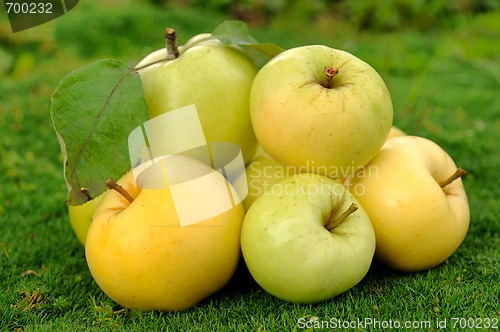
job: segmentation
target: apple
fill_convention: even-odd
[[[283,164],[276,161],[263,152],[260,152],[246,167],[246,172],[248,192],[247,195],[243,201],[243,205],[246,212],[258,197],[274,184],[279,182],[288,177],[300,173],[307,173],[306,168],[302,168]],[[336,182],[342,183],[343,178],[337,178]]]
[[[220,289],[229,281],[236,269],[241,255],[240,246],[240,234],[244,213],[241,203],[232,204],[230,199],[236,199],[236,193],[223,176],[206,165],[191,158],[180,156],[171,156],[162,160],[160,156],[153,165],[162,167],[159,172],[149,171],[155,167],[148,167],[136,176],[130,171],[116,183],[111,182],[107,185],[115,190],[107,191],[96,211],[88,233],[85,249],[89,269],[98,286],[112,299],[123,307],[144,310],[180,311],[192,307]],[[183,218],[197,216],[198,220],[182,226]],[[159,188],[166,183],[161,173],[167,169],[167,186]],[[186,205],[190,210],[185,214]]]
[[[363,208],[343,186],[332,179],[317,174],[303,173],[288,177],[271,187],[256,200],[247,212],[243,224],[241,235],[241,247],[244,259],[249,271],[258,284],[269,293],[283,300],[296,303],[317,303],[334,297],[353,287],[363,279],[370,267],[375,249],[375,235],[369,219]]]
[[[252,161],[260,157],[266,157],[270,158],[269,156],[264,150],[260,144],[258,144],[254,154],[251,160]]]
[[[462,180],[458,178],[464,174],[464,170],[458,169],[451,157],[439,145],[425,138],[414,136],[400,136],[387,141],[381,150],[365,168],[346,180],[345,184],[367,211],[375,231],[377,242],[375,257],[391,268],[402,271],[423,271],[438,265],[443,262],[455,252],[464,239],[468,230],[470,218],[469,204]]]
[[[88,230],[91,224],[93,217],[95,211],[102,198],[103,194],[102,194],[83,204],[79,205],[68,205],[68,215],[70,222],[72,228],[77,238],[82,245],[85,245]]]
[[[310,172],[317,173],[335,178],[348,176],[369,162],[383,145],[391,129],[393,117],[393,106],[389,92],[383,80],[373,67],[350,53],[321,45],[307,45],[286,50],[267,62],[257,74],[252,85],[250,95],[250,115],[256,137],[263,148],[273,159],[284,164],[308,168]]]
[[[167,55],[166,49],[160,49],[148,55],[138,63],[137,67],[143,86],[144,96],[149,108],[149,117],[153,118],[161,114],[195,103],[207,142],[229,142],[239,145],[246,165],[254,154],[257,144],[250,119],[248,103],[251,85],[258,69],[252,60],[242,51],[238,48],[226,45],[216,39],[211,38],[209,33],[195,36],[184,45],[173,51],[168,48],[171,60],[164,61]],[[167,29],[167,36],[175,37],[175,31]]]
[[[390,139],[395,137],[406,136],[407,134],[403,131],[397,127],[396,126],[392,126],[387,139]]]
[[[287,167],[267,156],[261,155],[249,163],[246,168],[247,185],[248,191],[247,195],[243,201],[243,206],[246,212],[259,196],[274,184],[279,182],[285,178],[296,173],[295,167]]]

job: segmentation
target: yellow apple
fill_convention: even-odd
[[[68,205],[68,214],[71,226],[77,238],[82,245],[85,245],[88,230],[90,226],[96,209],[101,200],[103,195],[100,195],[89,201],[83,204],[75,206],[71,205]]]
[[[254,160],[260,157],[268,157],[270,158],[268,154],[265,151],[260,144],[258,144],[254,154],[251,160],[253,161]]]
[[[96,282],[109,297],[124,307],[145,310],[177,311],[189,308],[221,289],[232,277],[241,255],[239,241],[244,212],[242,204],[227,204],[236,194],[229,184],[222,175],[199,162],[186,157],[176,156],[165,188],[151,189],[151,182],[160,181],[146,171],[135,179],[131,171],[118,181],[124,193],[132,196],[127,199],[115,190],[107,191],[96,212],[86,240],[86,257],[90,271]],[[212,217],[183,226],[181,218],[193,216],[208,216]],[[183,206],[190,209],[189,216],[183,216],[180,211]],[[182,180],[191,179],[194,173],[200,177],[182,183]]]
[[[376,258],[390,267],[402,271],[422,271],[436,266],[444,261],[454,253],[465,238],[469,226],[470,214],[467,196],[460,176],[462,175],[452,159],[439,145],[425,138],[413,136],[400,136],[387,141],[381,150],[371,162],[344,183],[355,196],[368,213],[376,234]]]
[[[395,137],[406,136],[407,134],[397,127],[396,126],[392,126],[387,139],[390,139]]]

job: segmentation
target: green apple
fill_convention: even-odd
[[[251,274],[258,284],[269,293],[283,300],[298,303],[316,303],[335,297],[356,285],[364,278],[371,264],[375,248],[375,235],[371,224],[366,213],[353,196],[340,184],[330,178],[309,173],[304,173],[288,177],[270,188],[257,199],[247,212],[243,224],[241,235],[241,247],[244,259]]]
[[[77,238],[82,245],[85,245],[88,230],[92,222],[93,217],[96,209],[102,198],[103,194],[102,194],[83,204],[76,206],[68,205],[68,214],[71,226]]]
[[[124,307],[145,310],[180,311],[191,307],[219,290],[229,281],[236,269],[241,255],[240,246],[240,235],[244,212],[241,204],[230,204],[236,194],[224,177],[207,166],[193,159],[180,156],[172,156],[173,163],[168,168],[168,187],[152,189],[151,184],[157,183],[162,184],[163,178],[147,170],[139,174],[136,181],[132,172],[125,175],[105,195],[96,212],[88,234],[85,248],[87,262],[91,273],[99,287],[113,300]],[[182,218],[198,215],[198,221],[182,225]],[[182,182],[192,178],[194,174],[201,175],[196,179]],[[164,166],[163,161],[154,164]]]
[[[264,65],[255,77],[250,94],[250,113],[254,131],[259,142],[267,153],[274,159],[284,164],[308,168],[310,172],[323,174],[335,178],[348,176],[369,162],[383,145],[391,129],[393,117],[393,106],[389,92],[383,80],[373,67],[348,52],[320,45],[309,45],[290,49],[279,54]]]
[[[365,168],[346,180],[345,184],[361,203],[367,212],[373,225],[377,238],[376,258],[390,267],[402,271],[421,271],[437,266],[453,254],[465,238],[469,226],[470,214],[467,196],[461,179],[455,177],[463,175],[447,152],[435,143],[425,138],[413,136],[402,136],[388,140],[379,153]]]
[[[248,101],[251,85],[258,69],[252,60],[238,48],[226,45],[215,39],[211,39],[209,34],[201,34],[194,37],[178,49],[178,55],[169,61],[163,61],[167,55],[166,49],[160,49],[148,55],[138,63],[139,72],[143,86],[144,95],[149,108],[149,117],[152,118],[167,112],[195,103],[207,142],[230,142],[238,145],[241,149],[245,163],[248,163],[254,154],[257,144],[250,120]]]

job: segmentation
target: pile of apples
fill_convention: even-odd
[[[390,94],[382,78],[370,65],[347,52],[320,45],[308,45],[285,50],[259,68],[241,47],[227,45],[207,34],[198,34],[178,49],[172,31],[167,32],[167,48],[150,53],[137,66],[151,118],[190,105],[196,106],[207,142],[231,142],[240,147],[246,169],[241,175],[249,187],[247,197],[238,197],[231,182],[220,171],[185,154],[165,155],[170,175],[168,183],[199,173],[199,181],[182,189],[184,204],[196,214],[232,201],[222,213],[186,226],[180,224],[169,185],[155,189],[142,186],[131,171],[115,183],[111,180],[107,185],[111,190],[83,205],[69,207],[69,217],[78,238],[84,244],[89,268],[96,282],[109,297],[124,307],[145,310],[179,311],[192,307],[221,289],[232,277],[242,257],[255,281],[265,290],[280,299],[297,303],[315,303],[333,298],[358,284],[366,275],[374,259],[399,271],[422,271],[440,264],[456,251],[467,233],[470,216],[468,202],[461,178],[465,172],[457,167],[451,157],[435,143],[425,138],[406,135],[393,127],[393,107]]]

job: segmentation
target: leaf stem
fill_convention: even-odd
[[[439,184],[441,188],[443,188],[457,179],[462,177],[466,175],[467,173],[464,169],[460,168],[456,168],[458,169],[449,177],[443,181],[442,180]]]
[[[119,193],[126,199],[131,203],[135,200],[134,199],[125,189],[110,178],[108,178],[105,184],[109,189],[117,191]]]

